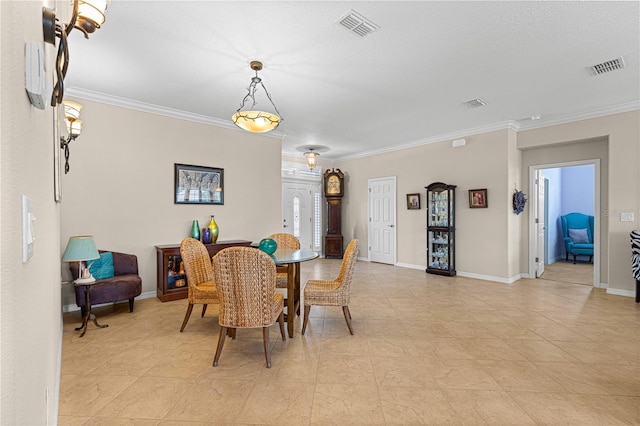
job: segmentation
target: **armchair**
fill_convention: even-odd
[[[594,250],[594,216],[574,212],[561,216],[562,229],[566,252],[566,260],[569,260],[569,254],[573,255],[573,263],[575,264],[577,255],[589,255],[589,262],[592,262]]]
[[[141,295],[141,279],[138,272],[137,256],[130,254],[116,252],[112,252],[113,258],[114,276],[102,280],[91,287],[91,305],[120,301],[129,299],[129,311],[133,313],[134,297]],[[86,286],[75,286],[76,305],[81,308],[83,318],[86,312],[85,301]],[[78,263],[72,261],[69,265],[74,280],[79,276]],[[99,250],[100,254],[106,251]]]

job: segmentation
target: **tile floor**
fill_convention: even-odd
[[[272,369],[265,368],[260,330],[239,330],[235,341],[227,339],[218,368],[211,367],[219,330],[215,305],[201,319],[197,306],[184,333],[178,333],[186,308],[186,300],[162,303],[155,299],[138,300],[131,315],[126,303],[97,309],[98,319],[110,327],[98,330],[92,323],[83,339],[73,329],[80,321],[79,312],[65,314],[59,414],[59,425],[154,425],[359,424],[488,424],[503,425],[552,424],[599,425],[640,424],[640,306],[631,298],[608,295],[602,290],[581,285],[543,280],[523,280],[509,285],[458,277],[439,277],[422,271],[365,262],[357,262],[350,305],[356,335],[350,336],[339,308],[311,308],[313,318],[305,336],[299,335],[301,324],[296,324],[296,335],[282,343],[277,327],[271,327]],[[303,264],[303,282],[310,277],[334,277],[341,261],[320,259]]]

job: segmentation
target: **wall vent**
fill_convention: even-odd
[[[339,24],[351,32],[359,36],[360,37],[364,37],[369,34],[379,29],[380,27],[354,10],[350,10],[346,15],[339,19],[338,24]]]
[[[487,105],[487,103],[485,100],[478,98],[477,98],[465,102],[465,103],[468,107],[473,108],[481,107]]]
[[[590,72],[594,76],[621,69],[625,66],[623,58],[621,57],[615,59],[598,64],[589,67]]]

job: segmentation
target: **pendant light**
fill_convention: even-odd
[[[262,80],[258,75],[258,71],[262,70],[263,64],[258,61],[250,61],[250,68],[255,71],[256,75],[251,80],[247,94],[243,99],[240,107],[232,117],[234,124],[244,130],[254,133],[264,133],[276,129],[282,120],[281,116],[277,108],[273,102],[271,96],[262,82]],[[264,91],[266,96],[276,113],[255,109],[257,103],[256,98],[256,91],[259,91],[259,85]],[[247,105],[247,109],[243,109],[250,100],[251,106]]]

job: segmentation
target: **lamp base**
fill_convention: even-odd
[[[79,284],[86,284],[95,282],[97,280],[92,276],[91,276],[87,278],[79,278],[75,280],[74,279],[74,283]]]

